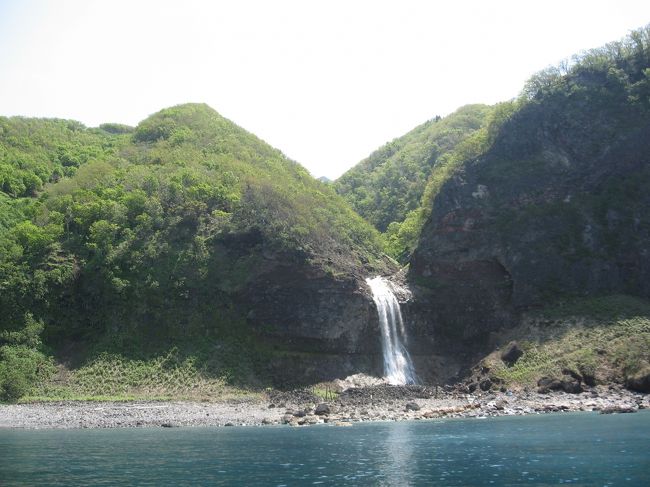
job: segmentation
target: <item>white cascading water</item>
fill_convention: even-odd
[[[374,278],[367,278],[366,281],[372,292],[373,299],[376,305],[381,329],[385,378],[390,384],[397,385],[412,384],[416,383],[416,376],[411,359],[406,348],[407,338],[398,300],[392,290],[390,282],[379,276]]]

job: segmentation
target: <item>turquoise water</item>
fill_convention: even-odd
[[[396,486],[421,485],[457,486],[480,485],[519,485],[650,486],[650,411],[641,413],[605,416],[587,413],[428,422],[366,423],[343,428],[324,425],[306,428],[270,427],[92,430],[52,430],[38,431],[0,430],[0,485],[243,485],[287,486],[302,485],[373,485]]]

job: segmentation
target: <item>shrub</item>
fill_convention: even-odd
[[[5,345],[0,348],[0,401],[11,402],[15,402],[23,396],[29,393],[37,382],[42,379],[49,377],[53,371],[53,366],[51,360],[42,353],[36,350],[23,345]]]

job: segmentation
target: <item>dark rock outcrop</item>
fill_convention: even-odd
[[[491,379],[487,378],[485,379],[483,379],[479,384],[480,389],[483,391],[488,391],[492,387],[493,383]]]
[[[573,378],[567,379],[562,380],[562,390],[568,393],[577,394],[583,392],[583,388],[580,381]]]
[[[550,391],[556,391],[562,389],[562,382],[558,379],[547,377],[543,377],[537,382],[538,388],[538,392],[541,394],[547,393]]]
[[[319,415],[325,415],[330,414],[331,410],[330,406],[326,403],[321,403],[316,406],[316,407],[314,411],[314,414]]]
[[[516,341],[511,341],[505,348],[501,354],[501,358],[503,362],[510,366],[514,365],[523,354],[525,352],[521,349]]]
[[[640,392],[646,393],[650,393],[650,365],[646,365],[642,369],[628,377],[626,383],[627,388]]]
[[[565,374],[562,378],[558,379],[559,378],[543,377],[538,382],[538,393],[547,393],[550,391],[562,391],[575,394],[583,392],[583,389],[580,380]]]
[[[304,352],[331,353],[379,353],[380,349],[376,313],[364,281],[353,276],[333,277],[318,268],[294,263],[279,263],[270,267],[247,286],[241,299],[248,307],[248,321],[258,333],[273,342],[280,343],[283,349]]]
[[[341,252],[337,254],[334,249],[317,256],[299,252],[279,252],[262,234],[252,235],[234,235],[222,243],[221,253],[227,256],[224,260],[237,261],[252,261],[256,264],[248,268],[243,280],[235,283],[225,282],[223,290],[234,297],[237,308],[246,310],[245,319],[251,331],[269,350],[269,356],[265,363],[265,368],[274,384],[280,387],[293,387],[341,378],[360,372],[377,375],[382,373],[380,336],[376,309],[365,278],[373,274],[395,272],[396,268],[388,260],[366,265],[353,254]]]
[[[582,381],[589,387],[593,387],[597,384],[595,375],[593,371],[589,370],[581,370]]]
[[[420,410],[420,406],[415,402],[410,402],[405,405],[405,410],[408,411],[418,411]]]

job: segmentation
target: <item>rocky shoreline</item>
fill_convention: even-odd
[[[398,386],[381,385],[348,389],[326,402],[308,390],[284,392],[272,391],[263,399],[220,402],[72,402],[40,403],[0,406],[0,428],[46,429],[151,427],[226,426],[252,426],[282,424],[297,426],[325,423],[342,426],[357,422],[380,421],[423,420],[441,418],[473,418],[580,411],[598,411],[602,413],[628,413],[650,408],[650,395],[630,391],[618,386],[598,386],[578,394],[559,392],[544,393],[520,391],[464,393],[455,389],[420,386]]]

